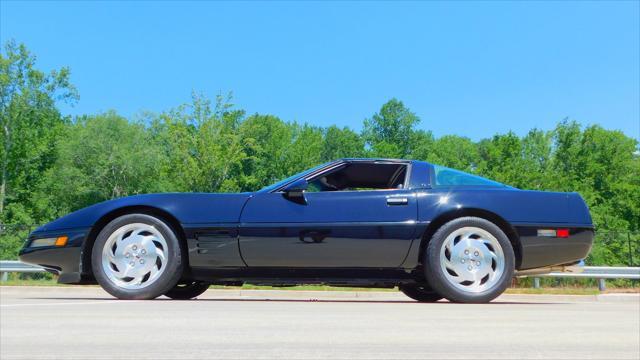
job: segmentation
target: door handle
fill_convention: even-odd
[[[387,204],[390,205],[407,205],[408,203],[408,198],[404,197],[389,197],[391,198],[387,198]]]

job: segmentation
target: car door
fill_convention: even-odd
[[[318,268],[363,267],[391,268],[400,266],[407,254],[416,229],[417,207],[415,194],[412,190],[394,189],[386,190],[312,192],[305,193],[306,203],[297,202],[287,198],[282,192],[258,193],[248,201],[241,215],[239,231],[239,245],[242,256],[249,267],[297,267]]]

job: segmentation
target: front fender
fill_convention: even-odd
[[[122,208],[139,206],[155,208],[172,215],[182,224],[233,223],[238,222],[242,208],[252,193],[228,194],[190,193],[170,193],[168,194],[149,194],[132,196],[103,202],[81,209],[51,222],[39,228],[35,232],[44,232],[69,229],[92,227],[99,219],[112,212]]]

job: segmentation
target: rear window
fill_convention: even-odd
[[[435,186],[482,186],[501,187],[505,187],[505,185],[482,177],[470,174],[460,171],[433,164],[435,176]]]

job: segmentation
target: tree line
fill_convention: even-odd
[[[422,120],[398,99],[391,99],[364,121],[361,133],[339,125],[324,127],[283,120],[272,114],[248,114],[233,104],[231,96],[217,96],[212,99],[194,92],[191,101],[160,113],[147,113],[134,119],[128,119],[115,111],[71,117],[62,115],[57,107],[63,102],[73,103],[78,100],[78,93],[71,82],[69,68],[64,68],[46,73],[36,68],[36,59],[24,45],[9,41],[0,55],[0,96],[2,137],[0,147],[0,224],[33,224],[44,223],[69,212],[101,201],[134,194],[157,192],[222,192],[253,191],[304,169],[341,157],[379,157],[423,160],[473,173],[523,189],[579,192],[589,205],[598,230],[640,231],[640,159],[637,141],[618,130],[610,130],[597,125],[584,126],[575,121],[564,119],[552,130],[532,129],[523,137],[509,131],[478,141],[456,135],[436,137],[429,131],[417,128]],[[597,247],[592,257],[594,263],[625,263],[619,250],[626,246],[625,242]],[[0,244],[0,257],[14,255],[19,241],[3,240]]]

